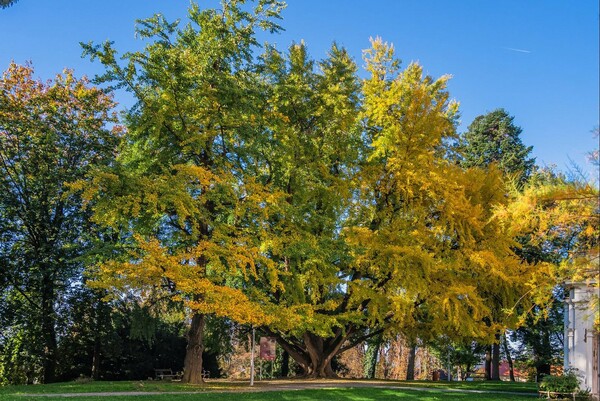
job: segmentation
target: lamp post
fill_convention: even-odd
[[[254,386],[254,381],[255,369],[254,362],[255,342],[255,329],[253,325],[252,328],[251,349],[250,375],[250,386]]]

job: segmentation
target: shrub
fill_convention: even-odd
[[[541,391],[547,391],[557,393],[574,393],[579,391],[579,381],[576,373],[572,370],[569,371],[565,372],[565,374],[561,376],[553,376],[551,375],[545,376],[539,386]]]

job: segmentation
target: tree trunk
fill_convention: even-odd
[[[331,362],[336,353],[332,352],[334,350],[326,349],[325,346],[325,339],[310,333],[304,333],[304,343],[310,359],[309,371],[307,373],[307,377],[312,378],[338,378],[331,366]]]
[[[543,363],[536,365],[536,370],[537,382],[540,382],[543,378],[543,377],[551,374],[551,365],[547,363]]]
[[[186,353],[184,364],[184,374],[182,380],[183,383],[198,384],[203,383],[202,370],[203,337],[203,333],[205,324],[205,317],[203,314],[195,313],[192,318],[191,325],[188,334]]]
[[[43,373],[43,383],[51,383],[55,381],[56,377],[57,342],[56,337],[54,302],[54,291],[55,293],[54,282],[48,272],[44,272],[42,279],[41,322],[43,341],[43,353],[42,357]]]
[[[339,335],[331,339],[325,339],[310,333],[304,333],[301,344],[298,338],[296,341],[288,341],[279,335],[272,333],[276,337],[279,344],[295,361],[300,366],[303,371],[301,377],[317,379],[318,378],[338,378],[332,367],[332,359],[339,353],[343,340],[348,336],[343,336]]]
[[[491,364],[492,356],[492,348],[493,347],[489,346],[486,351],[485,360],[485,376],[486,380],[491,380],[492,376],[491,368],[492,362]]]
[[[94,341],[94,343],[92,361],[91,378],[94,380],[99,380],[100,378],[100,342],[96,335]]]
[[[105,305],[100,294],[95,292],[95,305],[93,311],[95,328],[93,337],[94,341],[92,359],[91,378],[94,380],[100,380],[100,375],[101,354],[102,346],[102,338],[103,334],[107,328],[106,320],[107,320]]]
[[[500,369],[499,371],[500,363],[500,335],[498,332],[495,336],[496,341],[492,345],[492,359],[491,364],[492,372],[491,380],[500,380]]]
[[[367,342],[367,349],[364,362],[364,372],[365,378],[370,379],[375,378],[375,375],[378,357],[380,346],[381,348],[382,339],[381,334],[372,338],[372,340]]]
[[[415,368],[416,354],[417,346],[415,345],[411,345],[408,359],[406,380],[415,380]]]
[[[289,373],[289,354],[288,352],[284,350],[282,354],[281,373],[281,377],[284,378],[288,377]]]
[[[515,382],[514,369],[513,361],[511,355],[506,334],[503,337],[503,341],[505,353],[507,358],[509,369],[509,374],[510,380],[511,382]]]

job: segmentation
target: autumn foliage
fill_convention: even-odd
[[[588,195],[597,196],[595,189],[533,185],[512,192],[509,178],[495,164],[466,166],[455,161],[459,105],[447,91],[449,76],[432,78],[414,61],[403,68],[391,45],[376,37],[364,53],[365,77],[343,47],[333,44],[324,60],[312,60],[303,41],[281,51],[272,45],[258,46],[256,30],[279,31],[280,1],[259,0],[250,8],[241,1],[224,1],[221,10],[203,10],[192,4],[187,25],[168,22],[160,15],[138,22],[137,35],[146,41],[145,49],[119,56],[112,43],[83,45],[86,56],[105,65],[105,73],[94,80],[106,90],[128,90],[137,103],[124,113],[122,123],[107,138],[93,136],[108,122],[114,122],[108,112],[113,105],[103,90],[89,87],[66,72],[52,87],[30,80],[31,68],[12,65],[4,78],[2,96],[11,106],[0,109],[0,121],[26,121],[30,130],[77,131],[69,140],[93,145],[79,174],[69,177],[68,191],[55,194],[57,203],[69,196],[82,198],[92,224],[106,230],[105,250],[87,270],[88,285],[111,298],[135,296],[142,304],[183,311],[189,325],[184,382],[201,383],[206,316],[214,316],[256,327],[275,338],[308,378],[334,377],[332,362],[338,355],[373,337],[428,341],[497,341],[498,333],[518,325],[531,304],[543,304],[559,275],[549,263],[530,263],[519,255],[518,237],[526,232],[538,241],[573,234],[588,253],[597,250],[598,221],[581,219],[582,210],[597,217],[597,204],[590,203]],[[116,140],[119,144],[114,160],[100,162],[104,144],[108,150]],[[51,153],[63,149],[43,136],[32,136]],[[12,145],[13,134],[0,125],[2,146]],[[34,165],[44,161],[47,154],[32,154]],[[26,95],[5,89],[13,81]],[[26,102],[44,105],[38,116]]]

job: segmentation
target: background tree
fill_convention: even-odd
[[[0,0],[0,8],[5,8],[9,7],[17,2],[19,0]]]
[[[537,292],[536,296],[543,298],[535,302],[532,310],[533,314],[513,335],[522,340],[521,355],[535,367],[538,377],[550,373],[550,367],[562,351],[562,314],[563,290],[559,287],[552,289],[552,286],[559,286],[566,281],[598,282],[598,270],[592,266],[597,266],[599,242],[598,191],[597,184],[580,180],[576,180],[548,169],[543,169],[535,173],[523,191],[519,193],[515,202],[501,212],[520,234],[524,244],[520,251],[521,257],[536,263],[551,262],[554,267],[547,283],[546,296]]]
[[[33,381],[52,382],[55,378],[57,355],[57,327],[62,326],[56,306],[67,295],[72,283],[81,278],[82,266],[79,258],[84,252],[87,238],[84,230],[89,215],[81,211],[82,199],[77,195],[69,192],[68,184],[85,177],[92,165],[101,165],[111,162],[117,135],[105,126],[116,121],[110,110],[114,107],[113,99],[98,88],[92,87],[86,79],[77,79],[70,70],[45,83],[35,80],[32,66],[11,63],[0,81],[0,217],[0,303],[7,313],[2,315],[2,336],[0,340],[4,349],[0,363],[5,369],[24,370],[19,380],[11,373],[12,381]]]
[[[504,174],[506,182],[514,182],[518,188],[523,188],[534,169],[535,159],[529,157],[533,147],[526,147],[522,142],[520,136],[523,130],[514,124],[514,117],[510,116],[504,109],[498,109],[483,115],[476,117],[467,130],[459,139],[457,148],[461,166],[486,168],[495,163]],[[499,380],[500,352],[500,343],[504,333],[497,333],[495,340],[486,354],[486,374],[489,379]],[[499,304],[498,300],[494,300],[494,294],[490,293],[491,307],[497,311],[494,321],[500,321],[503,316],[502,311],[512,307],[512,305]],[[529,264],[536,261],[528,260]]]
[[[523,130],[514,124],[514,117],[510,116],[505,110],[501,108],[477,117],[469,126],[467,131],[462,135],[458,144],[458,149],[462,158],[459,163],[466,167],[479,167],[484,168],[496,162],[501,171],[510,176],[517,182],[519,187],[523,186],[533,171],[535,159],[530,157],[532,147],[526,147],[522,142],[520,136]]]

